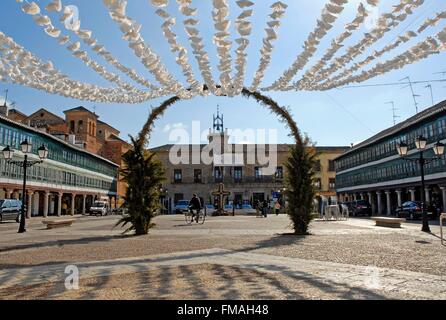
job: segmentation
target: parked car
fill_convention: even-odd
[[[120,206],[122,207],[112,209],[111,213],[117,215],[122,215],[126,214],[128,210],[124,206]]]
[[[372,216],[372,211],[371,204],[366,200],[358,200],[350,202],[350,207],[347,203],[347,207],[349,208],[349,214],[353,216],[361,216],[359,215],[366,216]]]
[[[4,199],[0,200],[0,221],[14,220],[17,222],[21,221],[20,220],[20,216],[22,204],[21,201],[12,199]]]
[[[205,211],[206,209],[206,215],[211,216],[215,213],[216,209],[214,205],[210,204],[206,204],[205,207],[206,207]]]
[[[341,204],[340,202],[341,206],[346,206],[348,208],[350,216],[352,214],[353,210],[353,202],[341,202]]]
[[[89,211],[90,215],[100,215],[102,216],[107,215],[110,213],[110,209],[108,203],[105,201],[95,201],[92,206],[91,206]]]
[[[184,213],[189,211],[189,200],[179,200],[177,204],[174,206],[174,210],[175,214],[184,214]]]
[[[256,215],[257,213],[256,209],[255,209],[249,204],[243,204],[241,207],[241,211],[246,215]]]
[[[396,213],[397,217],[401,218],[405,218],[411,220],[419,219],[422,218],[422,202],[416,201],[407,201],[402,204],[402,206],[396,209]],[[433,212],[427,212],[428,218],[433,218]]]

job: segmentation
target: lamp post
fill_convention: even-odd
[[[24,161],[12,161],[14,151],[8,146],[3,149],[3,155],[9,164],[12,164],[17,166],[23,168],[23,180],[22,199],[22,204],[20,220],[20,224],[19,228],[18,233],[22,233],[26,232],[25,224],[26,214],[26,207],[25,203],[26,199],[26,186],[27,172],[27,168],[43,162],[43,160],[47,158],[48,154],[48,150],[43,144],[38,150],[39,161],[28,161],[28,154],[32,152],[32,145],[26,138],[20,145],[22,153],[24,154]]]
[[[421,175],[421,183],[422,215],[423,219],[422,230],[424,232],[430,232],[430,229],[426,210],[425,187],[425,165],[439,158],[444,154],[445,146],[444,144],[438,141],[433,147],[435,157],[429,158],[424,157],[424,151],[426,150],[427,140],[424,136],[419,136],[415,142],[416,149],[421,152],[419,158],[406,158],[408,151],[408,145],[403,142],[397,145],[397,152],[404,160],[418,163],[420,165]]]

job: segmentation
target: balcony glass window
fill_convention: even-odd
[[[255,172],[255,178],[257,179],[261,179],[262,177],[262,172],[261,167],[255,167],[254,174]]]
[[[234,167],[234,180],[239,182],[242,181],[242,175],[243,175],[242,171],[242,167]]]
[[[276,168],[276,172],[275,175],[276,179],[283,179],[284,174],[283,173],[283,167],[280,166]]]
[[[174,172],[174,181],[175,183],[179,183],[182,182],[182,170],[180,169],[175,169]]]

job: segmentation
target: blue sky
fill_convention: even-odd
[[[346,145],[359,142],[393,124],[391,106],[385,102],[394,101],[400,121],[414,114],[415,109],[410,89],[402,86],[334,89],[326,92],[273,92],[268,94],[284,106],[289,106],[299,127],[319,145]],[[291,142],[286,129],[274,116],[254,102],[240,97],[198,97],[188,101],[182,101],[167,111],[164,117],[158,121],[151,142],[151,146],[169,143],[167,127],[177,124],[189,129],[194,121],[200,121],[203,130],[211,126],[212,116],[218,104],[225,117],[225,127],[236,129],[261,128],[278,130],[279,142]],[[22,12],[18,2],[10,0],[0,2],[0,30],[44,60],[51,60],[57,68],[74,79],[105,86],[111,86],[78,60],[33,22],[32,17]],[[120,130],[123,138],[138,132],[148,115],[151,106],[157,106],[163,99],[158,99],[137,105],[104,104],[78,101],[15,85],[0,83],[0,97],[7,88],[11,99],[22,112],[29,114],[41,107],[61,115],[63,110],[80,105],[96,110],[100,118]],[[326,0],[293,0],[285,2],[289,5],[279,31],[279,38],[263,83],[269,85],[280,76],[302,50],[302,44],[313,29]],[[111,19],[102,1],[72,0],[63,1],[63,5],[76,5],[79,9],[82,29],[91,29],[95,37],[116,57],[126,66],[134,68],[153,82],[152,77],[128,48],[117,26]],[[147,43],[159,54],[171,73],[179,79],[184,80],[160,28],[163,20],[154,13],[156,9],[150,5],[148,0],[130,0],[127,12],[129,16],[143,24],[142,34]],[[442,79],[442,75],[434,73],[446,70],[445,52],[400,70],[370,80],[364,84],[396,82],[408,75],[414,80]],[[251,42],[248,51],[248,66],[245,84],[249,85],[259,62],[259,52],[270,6],[274,1],[255,1]],[[392,41],[400,34],[418,27],[426,18],[446,9],[446,2],[442,0],[426,0],[424,5],[418,9],[402,24],[377,43],[374,49],[381,49]],[[192,5],[199,9],[200,29],[213,67],[214,79],[218,78],[216,49],[212,44],[213,29],[211,16],[212,0],[194,0]],[[307,67],[322,56],[331,40],[343,31],[343,25],[353,19],[359,0],[351,0],[342,16],[323,41],[318,52]],[[191,51],[181,22],[183,18],[178,11],[176,2],[172,0],[166,10],[178,19],[174,30],[182,44]],[[431,96],[428,88],[421,84],[414,87],[421,110],[431,105]],[[432,83],[435,103],[446,99],[446,83]],[[389,10],[399,0],[385,0],[379,9],[381,13]],[[364,26],[345,45],[354,45],[367,30]],[[429,29],[423,35],[433,35],[446,26],[443,20],[437,27]],[[120,73],[92,52],[92,57],[113,72]],[[236,17],[240,11],[233,0],[229,0],[232,9],[231,17]],[[416,43],[416,39],[396,50],[395,55]],[[71,34],[59,25],[57,14],[49,14],[56,26]],[[199,72],[194,58],[190,53],[190,60],[198,77]],[[50,0],[36,1],[43,10]],[[395,54],[388,54],[380,59],[390,59]],[[363,57],[372,52],[368,50]],[[233,25],[230,30],[235,34]]]

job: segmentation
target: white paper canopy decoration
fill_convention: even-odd
[[[102,0],[109,10],[110,17],[118,24],[123,35],[123,39],[129,43],[129,47],[133,50],[134,54],[138,57],[143,65],[152,73],[159,83],[163,86],[163,90],[168,94],[175,94],[184,90],[183,86],[177,81],[173,77],[167,70],[160,58],[146,43],[140,33],[142,25],[141,25],[126,15],[126,10],[127,0]]]
[[[187,49],[177,42],[177,35],[172,31],[171,27],[176,24],[175,19],[170,16],[167,12],[161,9],[157,9],[156,13],[165,20],[162,26],[163,33],[166,39],[170,46],[171,53],[177,54],[176,60],[177,64],[182,68],[183,74],[186,78],[191,90],[189,95],[185,95],[189,98],[192,98],[196,94],[202,92],[202,86],[200,89],[200,83],[196,80],[191,66],[188,61]]]
[[[424,0],[401,0],[400,6],[405,13],[394,14],[384,13],[378,20],[377,26],[363,37],[356,45],[348,47],[346,53],[340,57],[334,59],[330,67],[323,69],[317,74],[313,76],[312,84],[325,80],[332,74],[343,68],[346,65],[351,62],[379,40],[383,38],[385,34],[397,26],[403,21],[407,19],[409,15],[406,11],[412,13],[414,9],[420,6],[424,3]],[[293,89],[297,90],[299,85],[294,83]]]
[[[230,52],[232,47],[232,41],[228,39],[230,35],[229,28],[231,23],[228,19],[229,13],[229,6],[227,0],[213,0],[214,9],[212,13],[216,32],[213,38],[213,42],[216,47],[219,60],[218,70],[220,71],[220,82],[222,87],[222,91],[224,94],[231,95],[231,88],[232,78],[231,80],[232,61]]]
[[[317,50],[317,46],[327,33],[333,26],[333,24],[344,10],[344,6],[349,0],[330,0],[325,6],[322,11],[320,19],[317,20],[317,26],[310,34],[304,44],[304,51],[297,56],[291,67],[286,70],[281,77],[265,90],[280,90],[284,89],[297,73],[302,70]]]
[[[260,64],[254,76],[254,78],[250,88],[251,91],[256,91],[258,87],[261,83],[264,77],[265,72],[271,61],[272,52],[274,48],[273,43],[278,38],[276,30],[280,25],[281,19],[284,15],[285,11],[288,6],[282,2],[278,1],[271,5],[272,13],[270,14],[271,20],[267,23],[269,27],[265,28],[266,36],[263,40],[263,46],[260,52],[261,52]]]
[[[205,95],[211,93],[217,95],[221,95],[221,89],[217,89],[215,81],[213,80],[208,53],[204,49],[204,45],[201,37],[200,36],[200,31],[195,27],[199,22],[199,20],[189,17],[196,14],[197,10],[194,8],[189,7],[191,1],[177,0],[179,6],[179,10],[183,15],[187,17],[183,22],[190,44],[193,50],[192,54],[193,53],[198,65],[201,74],[204,82],[208,89],[201,94]]]
[[[24,13],[31,16],[35,24],[72,55],[112,84],[110,89],[72,80],[57,70],[50,61],[44,62],[3,34],[0,34],[0,80],[23,85],[72,98],[92,101],[120,103],[139,103],[159,97],[178,95],[185,100],[200,95],[235,96],[240,94],[246,82],[250,83],[249,89],[255,91],[262,87],[266,71],[273,61],[272,54],[287,5],[284,0],[271,4],[271,12],[264,28],[265,34],[261,45],[260,58],[252,79],[246,79],[246,72],[249,61],[247,51],[253,30],[252,18],[255,10],[265,2],[245,0],[211,0],[212,12],[207,16],[212,19],[215,30],[212,38],[217,56],[217,82],[213,77],[211,61],[204,45],[212,42],[203,40],[197,8],[192,7],[192,0],[176,0],[190,48],[181,44],[178,35],[174,32],[178,18],[168,13],[169,0],[146,0],[157,15],[162,18],[161,29],[149,30],[151,37],[156,32],[162,32],[175,59],[175,68],[180,69],[184,79],[177,80],[164,64],[162,59],[142,36],[143,25],[129,17],[126,12],[128,0],[102,0],[111,18],[116,24],[133,53],[157,81],[156,85],[123,64],[94,36],[93,30],[82,27],[71,6],[63,6],[62,0],[45,0],[45,15],[39,6],[43,1],[30,1],[16,0]],[[312,90],[326,90],[365,81],[445,51],[446,45],[446,28],[434,36],[424,36],[423,32],[437,26],[446,19],[446,11],[439,12],[424,21],[413,31],[402,30],[393,41],[377,49],[376,44],[389,32],[395,30],[424,4],[426,0],[401,0],[387,12],[381,14],[374,27],[360,36],[360,40],[347,47],[346,42],[361,29],[369,14],[367,6],[377,7],[380,0],[361,0],[354,16],[334,38],[322,42],[334,27],[349,0],[327,0],[313,30],[308,36],[297,56],[279,78],[262,91]],[[140,89],[132,82],[123,81],[119,75],[110,71],[89,56],[99,56],[144,89]],[[382,62],[382,58],[415,39],[417,43],[404,52]],[[60,23],[65,29],[51,20],[51,15],[57,15]],[[232,8],[239,10],[234,21],[230,17]],[[291,82],[300,71],[304,71],[299,81]],[[317,58],[318,48],[328,48]],[[194,55],[195,61],[190,61],[189,52]],[[194,72],[193,62],[200,72]],[[69,36],[64,31],[72,32]]]
[[[79,41],[70,43],[66,48],[72,53],[72,55],[76,58],[82,61],[85,65],[93,70],[105,79],[116,84],[132,93],[137,95],[144,94],[144,92],[140,91],[130,84],[123,81],[116,74],[109,72],[103,67],[96,62],[90,59],[86,51],[80,51],[81,45]],[[44,28],[45,33],[51,37],[57,38],[61,35],[61,31],[53,26],[50,17],[39,14],[34,15],[33,19],[36,24]],[[91,31],[81,31],[75,31],[83,40],[91,38]],[[64,16],[71,16],[72,12],[69,7],[65,7],[64,12]],[[38,5],[34,3],[33,8],[33,12],[40,11]],[[62,45],[66,43],[65,41],[59,41],[58,43]],[[26,4],[21,9],[26,12],[24,8]]]
[[[0,32],[0,69],[1,80],[13,83],[27,86],[50,93],[87,101],[100,102],[127,103],[141,103],[150,99],[156,98],[163,95],[157,92],[146,93],[142,96],[133,95],[121,88],[105,88],[72,80],[67,76],[54,68],[51,62],[43,62],[31,53],[19,45],[12,39]]]
[[[246,70],[247,60],[247,55],[245,51],[249,44],[249,37],[252,31],[252,27],[251,22],[247,20],[252,16],[253,10],[248,8],[252,7],[253,3],[249,1],[243,0],[241,1],[237,1],[237,5],[242,9],[244,9],[235,21],[235,24],[237,32],[241,37],[234,40],[238,45],[236,50],[235,67],[237,71],[234,79],[232,89],[229,93],[230,96],[236,96],[240,94],[243,88],[244,84]]]
[[[434,37],[429,37],[425,40],[415,45],[405,52],[392,59],[383,62],[379,62],[375,67],[356,76],[350,77],[344,80],[334,83],[327,84],[318,90],[328,90],[337,87],[341,87],[351,83],[360,83],[389,72],[393,70],[401,69],[405,66],[427,58],[432,55],[439,53],[446,50],[446,28]]]
[[[332,87],[336,85],[341,79],[349,77],[354,79],[353,74],[356,72],[385,54],[390,52],[398,47],[414,38],[418,35],[415,31],[408,31],[403,35],[398,37],[397,40],[386,46],[381,50],[375,52],[360,62],[356,63],[351,67],[345,70],[333,78],[329,79],[322,83],[313,87],[312,90],[319,90],[328,87]],[[439,21],[442,19],[446,19],[446,15],[442,15],[442,13],[438,13],[434,19],[437,19],[437,17],[440,17]],[[424,28],[417,28],[420,30],[424,31],[436,25],[437,24],[431,24]],[[349,83],[350,79],[343,79]]]
[[[128,76],[133,80],[138,83],[152,90],[157,90],[158,88],[152,84],[146,79],[138,74],[134,69],[129,68],[125,66],[109,52],[107,50],[105,46],[100,44],[96,39],[93,39],[93,32],[90,30],[85,30],[77,29],[73,31],[71,27],[69,30],[73,32],[87,45],[92,48],[92,50],[106,60],[110,64]],[[72,14],[72,12],[68,6],[64,6],[64,14],[60,17],[60,21],[66,26],[65,22]],[[65,44],[69,39],[68,35],[63,37],[59,38],[61,44]],[[58,4],[62,5],[61,1],[59,0]],[[61,11],[60,9],[55,11]]]
[[[311,86],[308,85],[313,79],[316,74],[329,62],[340,49],[344,47],[343,43],[362,25],[368,16],[368,13],[362,2],[358,7],[356,16],[353,21],[345,26],[345,31],[339,35],[336,39],[332,40],[330,48],[326,52],[324,56],[310,69],[305,73],[300,81],[296,82],[296,85],[300,91],[301,90],[309,89]],[[377,0],[371,5],[375,6],[378,4],[379,0]]]

